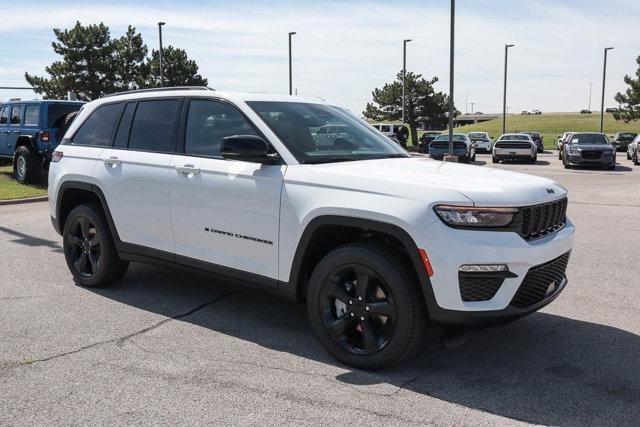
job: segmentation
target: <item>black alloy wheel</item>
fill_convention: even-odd
[[[72,220],[66,233],[65,255],[74,269],[76,274],[81,277],[88,278],[92,276],[98,271],[101,256],[102,244],[102,240],[95,226],[90,219],[84,216],[78,216]]]
[[[344,350],[355,354],[368,355],[378,352],[387,345],[395,330],[397,307],[392,295],[382,278],[374,271],[365,265],[347,264],[339,267],[326,277],[322,285],[320,295],[320,303],[321,319],[324,326],[329,335],[336,344]]]

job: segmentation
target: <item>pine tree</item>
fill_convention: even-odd
[[[144,70],[144,62],[147,55],[148,49],[144,43],[141,34],[136,32],[134,27],[129,26],[126,34],[113,42],[114,52],[113,50],[114,91],[121,91],[138,89],[140,86],[140,77]]]
[[[613,114],[616,120],[623,120],[627,123],[631,121],[640,120],[640,55],[636,60],[638,65],[638,69],[635,74],[635,78],[626,74],[623,81],[629,86],[624,94],[619,92],[618,92],[614,98],[621,106],[620,111]]]
[[[198,66],[195,61],[189,59],[185,50],[168,46],[163,49],[163,78],[165,87],[176,86],[207,86],[208,82],[207,79],[198,74]],[[154,49],[151,54],[145,65],[145,71],[141,77],[143,78],[141,85],[145,87],[160,87],[159,60],[159,52]]]

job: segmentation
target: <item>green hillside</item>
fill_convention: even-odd
[[[566,131],[599,131],[599,125],[600,115],[595,113],[590,115],[586,115],[574,113],[548,113],[540,115],[511,115],[506,118],[506,132],[527,131],[539,131],[544,138],[546,148],[555,148],[556,137]],[[482,131],[489,132],[495,139],[502,133],[502,118],[485,122],[456,128],[454,132],[465,133],[473,131]],[[604,131],[609,135],[619,131],[630,131],[640,133],[640,122],[626,124],[622,121],[616,121],[611,114],[605,114],[604,121]]]

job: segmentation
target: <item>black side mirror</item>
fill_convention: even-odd
[[[268,143],[260,137],[252,135],[235,135],[224,137],[222,143],[221,152],[223,159],[238,160],[257,163],[275,163],[279,158],[276,153],[270,153]]]

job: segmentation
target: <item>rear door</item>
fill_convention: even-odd
[[[221,155],[221,144],[224,137],[235,135],[253,135],[262,136],[248,119],[234,106],[226,102],[208,99],[192,99],[183,120],[186,124],[181,132],[185,154],[175,154],[171,164],[171,207],[176,257],[179,261],[187,262],[191,259],[273,278],[278,278],[278,234],[280,201],[285,165],[267,165],[242,161],[224,160]],[[180,260],[180,256],[188,258]]]
[[[7,140],[8,138],[9,128],[8,124],[9,120],[9,106],[5,105],[0,108],[0,156],[8,156],[12,154],[9,150]]]
[[[174,246],[169,203],[170,187],[170,180],[174,178],[175,170],[170,169],[170,160],[175,150],[176,128],[182,103],[182,98],[144,99],[127,103],[121,110],[121,119],[113,138],[113,145],[103,151],[101,160],[97,163],[94,173],[95,181],[101,188],[106,198],[120,238],[123,242],[138,246],[131,246],[124,251],[138,252],[144,248],[151,248],[160,251],[155,256],[171,259]]]

